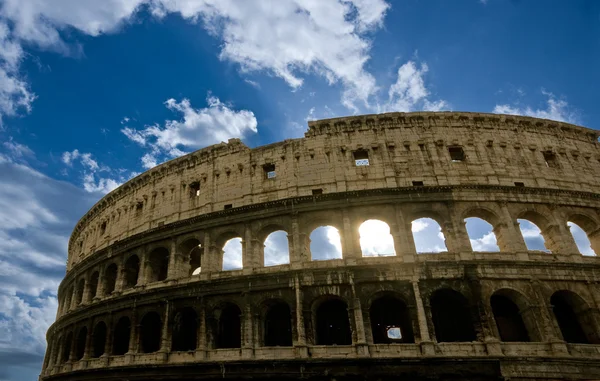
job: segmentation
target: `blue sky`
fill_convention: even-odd
[[[55,318],[56,289],[64,273],[68,235],[78,218],[106,192],[154,165],[187,152],[237,136],[251,147],[303,135],[307,120],[346,115],[392,111],[438,110],[498,112],[544,117],[599,129],[600,2],[593,0],[240,0],[0,0],[0,327],[0,381],[33,380],[38,375],[45,346],[44,332]],[[413,227],[428,251],[442,249],[428,237],[439,237],[437,227],[424,223]],[[494,244],[481,226],[473,226],[477,246]]]

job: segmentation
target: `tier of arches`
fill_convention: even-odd
[[[420,253],[479,251],[521,252],[526,251],[576,252],[593,253],[600,245],[600,226],[594,218],[580,212],[562,213],[567,222],[560,222],[557,216],[541,207],[535,210],[526,206],[518,212],[509,212],[507,208],[495,211],[487,207],[466,207],[459,214],[461,220],[455,221],[444,212],[446,208],[442,203],[425,210],[415,210],[406,214],[373,206],[351,216],[342,211],[308,213],[294,218],[287,216],[274,220],[257,221],[257,229],[248,230],[247,225],[233,225],[202,234],[193,233],[162,244],[155,244],[123,255],[84,273],[62,292],[61,312],[65,312],[78,306],[109,295],[136,287],[178,278],[198,276],[202,271],[209,272],[285,265],[292,262],[316,260],[330,260],[360,256],[365,257],[408,256]],[[580,240],[587,237],[587,249],[578,247],[571,234],[576,230]]]
[[[554,292],[546,302],[553,324],[557,331],[556,338],[548,337],[547,329],[541,325],[543,313],[519,291],[509,288],[499,288],[492,293],[483,309],[490,312],[487,321],[483,321],[476,302],[457,287],[442,286],[431,290],[422,296],[423,310],[427,316],[419,317],[419,300],[394,291],[381,291],[371,296],[364,311],[349,299],[339,295],[326,295],[317,297],[309,304],[309,308],[298,311],[294,304],[282,299],[268,299],[262,302],[256,312],[251,305],[229,300],[213,305],[186,304],[170,309],[168,305],[155,309],[144,307],[137,314],[119,313],[113,317],[96,319],[93,323],[64,329],[54,336],[46,366],[105,356],[120,356],[131,353],[184,352],[200,350],[227,349],[257,346],[268,347],[288,347],[305,344],[308,335],[308,344],[321,346],[358,344],[359,338],[360,322],[369,328],[367,341],[372,344],[406,344],[428,340],[429,333],[422,332],[431,329],[431,340],[438,342],[470,342],[488,340],[485,325],[500,342],[539,342],[551,340],[563,340],[568,343],[585,344],[600,344],[600,315],[583,298],[573,291],[562,289]],[[431,328],[425,328],[419,323],[423,320],[429,321]],[[363,317],[356,320],[357,313]]]

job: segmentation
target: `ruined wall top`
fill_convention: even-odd
[[[367,115],[311,121],[304,138],[287,140],[251,149],[237,139],[210,146],[162,164],[134,178],[108,194],[92,207],[78,222],[70,239],[67,270],[87,256],[122,239],[172,222],[215,211],[263,202],[309,195],[314,191],[332,193],[366,189],[407,187],[419,183],[425,186],[439,186],[477,184],[513,186],[518,183],[524,186],[596,192],[600,183],[600,148],[598,131],[566,123],[521,116],[455,112],[418,112]],[[449,147],[459,147],[465,160],[455,160],[448,154]],[[357,151],[368,157],[369,166],[356,166]]]

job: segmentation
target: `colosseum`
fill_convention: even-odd
[[[560,122],[518,116],[453,112],[418,112],[357,116],[308,122],[306,136],[250,149],[238,139],[205,148],[150,169],[103,197],[77,224],[69,241],[67,273],[58,290],[59,307],[56,321],[47,332],[48,348],[39,380],[236,380],[245,379],[296,380],[587,380],[600,379],[600,256],[581,254],[569,227],[576,225],[586,233],[593,251],[600,254],[600,132]],[[438,224],[444,249],[422,252],[416,243],[413,222],[424,217]],[[490,224],[498,251],[477,251],[470,238],[465,220],[476,218]],[[387,250],[365,250],[362,225],[375,222],[377,239],[391,242]],[[523,220],[538,227],[547,250],[530,249],[522,233]],[[323,235],[326,228],[331,246],[316,245]]]

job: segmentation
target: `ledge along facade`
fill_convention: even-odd
[[[359,116],[310,122],[306,136],[251,149],[235,138],[165,163],[143,173],[105,196],[78,222],[69,241],[67,273],[58,290],[59,305],[56,322],[47,331],[48,348],[39,380],[214,380],[218,379],[399,380],[600,380],[600,257],[580,254],[567,222],[577,224],[588,236],[592,249],[600,254],[600,148],[598,131],[560,122],[518,116],[452,112],[418,112]],[[411,227],[413,221],[426,217],[439,224],[446,251],[418,252]],[[388,228],[393,253],[365,253],[359,226],[375,219]],[[480,218],[492,226],[499,251],[475,252],[465,225],[466,218]],[[312,232],[327,225],[339,232],[339,257],[322,261]],[[528,250],[517,220],[527,220],[540,228],[547,251]],[[283,261],[270,264],[270,235],[282,233],[288,248]],[[223,247],[237,239],[241,260],[232,271]]]

